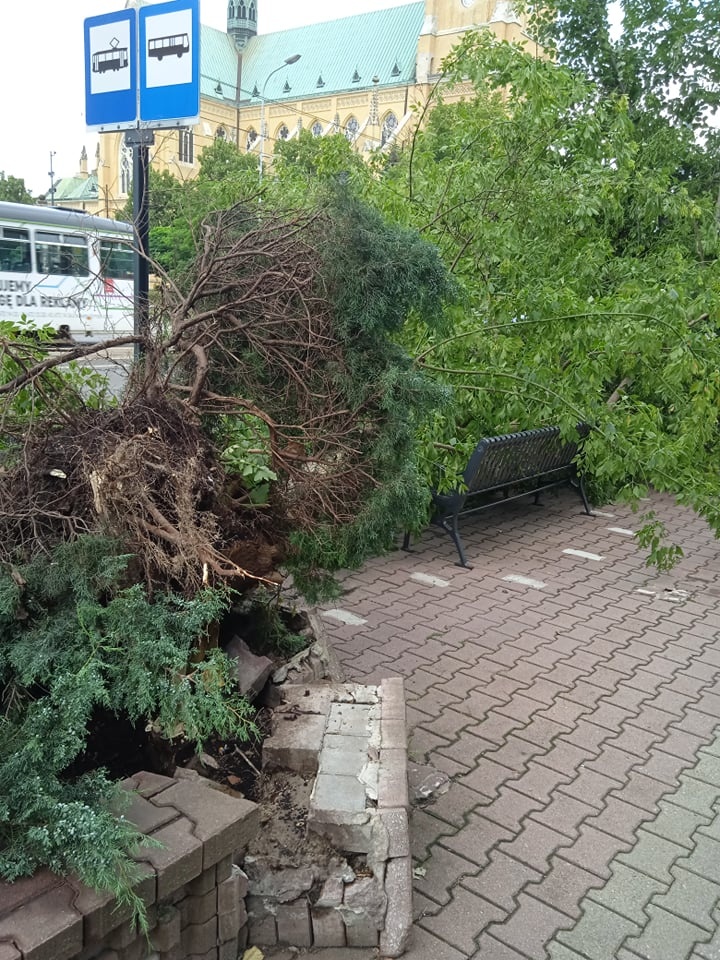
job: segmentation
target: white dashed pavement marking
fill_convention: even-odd
[[[532,588],[537,589],[542,589],[548,585],[544,582],[520,575],[516,574],[511,574],[501,578],[505,581],[512,582]]]
[[[656,596],[656,591],[640,588],[638,588],[635,592],[645,595],[652,596]]]
[[[605,557],[597,554],[575,549],[569,548],[562,551],[565,554],[583,559],[586,559],[596,561],[601,561],[605,559]]]
[[[358,626],[366,624],[366,620],[350,612],[339,609],[332,609],[321,612],[323,617],[335,620],[346,625],[353,626]]]
[[[616,515],[612,513],[595,510],[593,510],[591,515],[609,519],[615,519]]]
[[[421,573],[411,573],[411,579],[428,586],[441,587],[445,588],[450,586],[450,582],[441,578],[434,576]]]
[[[623,535],[630,536],[634,536],[635,532],[631,529],[619,527],[607,527],[608,531]]]

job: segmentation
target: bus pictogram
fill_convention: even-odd
[[[148,41],[148,56],[157,58],[160,62],[166,56],[176,55],[180,59],[184,54],[189,52],[189,38],[187,33],[179,34],[156,38],[150,38]]]

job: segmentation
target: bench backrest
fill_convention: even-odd
[[[578,441],[562,442],[559,427],[546,427],[482,439],[472,455],[463,476],[468,493],[497,489],[510,484],[569,469],[578,451]],[[580,425],[579,430],[581,437],[587,433],[586,425]]]

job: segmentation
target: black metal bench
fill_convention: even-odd
[[[575,461],[582,439],[590,432],[587,424],[579,424],[577,440],[563,441],[558,427],[546,427],[482,439],[475,449],[458,485],[446,493],[432,489],[434,511],[432,522],[441,527],[451,536],[458,552],[460,566],[469,567],[458,529],[458,522],[460,517],[533,494],[536,505],[542,491],[565,484],[577,487],[587,514],[591,513],[581,474],[577,470]],[[409,549],[410,533],[405,533],[403,549]]]

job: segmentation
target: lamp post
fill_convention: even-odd
[[[48,174],[50,178],[50,206],[54,206],[55,196],[55,181],[53,163],[53,159],[56,154],[56,151],[50,151],[50,170]]]
[[[296,54],[286,59],[285,61],[267,75],[263,84],[261,95],[261,111],[260,124],[261,128],[260,135],[261,139],[260,143],[259,162],[259,183],[262,184],[264,164],[264,147],[266,134],[265,129],[265,91],[268,82],[273,75],[281,70],[286,66],[296,63],[300,58],[301,54]]]

